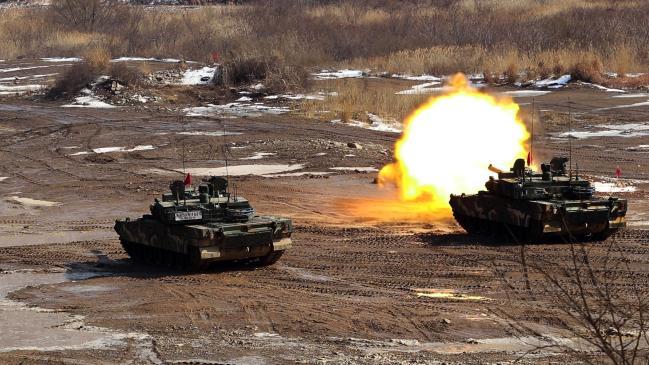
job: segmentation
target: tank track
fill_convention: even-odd
[[[128,241],[120,240],[122,246],[126,252],[133,260],[137,262],[155,266],[159,266],[186,271],[200,271],[208,269],[214,262],[200,260],[198,252],[187,254],[183,254],[175,252]],[[256,266],[268,266],[273,264],[279,260],[285,251],[275,251],[263,257],[236,261],[245,264],[250,264]]]
[[[549,235],[544,235],[542,231],[540,222],[532,222],[532,229],[478,218],[454,213],[454,218],[467,233],[471,235],[477,235],[505,240],[507,242],[526,242],[541,241],[550,237]],[[583,236],[573,237],[578,241],[604,241],[617,230],[608,229],[588,236]],[[569,238],[565,235],[563,239],[567,241]]]
[[[533,223],[531,229],[504,223],[491,221],[474,217],[454,213],[454,218],[467,233],[471,235],[478,235],[496,239],[500,239],[509,242],[524,242],[540,240],[544,237],[540,228],[540,223]]]

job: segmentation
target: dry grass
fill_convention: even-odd
[[[323,100],[305,100],[301,108],[308,116],[326,120],[339,119],[345,121],[355,120],[360,121],[367,121],[369,112],[386,119],[402,120],[411,111],[429,97],[425,95],[395,95],[397,91],[402,90],[405,86],[391,86],[384,83],[365,79],[348,79],[329,82],[328,88],[330,92],[335,92],[337,96],[328,97]]]
[[[209,61],[212,52],[218,52],[224,62],[245,58],[272,58],[289,65],[328,67],[358,67],[390,72],[449,74],[456,71],[504,74],[512,80],[519,71],[544,76],[574,71],[578,65],[598,60],[605,70],[621,73],[649,71],[649,3],[641,0],[572,0],[558,1],[536,0],[470,0],[410,1],[396,2],[385,0],[318,2],[277,0],[252,2],[248,5],[215,6],[171,11],[161,9],[119,5],[103,10],[101,20],[92,23],[75,26],[64,20],[63,15],[47,8],[13,9],[0,10],[0,58],[59,56],[77,56],[95,48],[103,49],[115,56],[170,57]]]

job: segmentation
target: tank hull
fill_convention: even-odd
[[[222,261],[250,261],[265,265],[274,263],[284,251],[291,247],[290,231],[283,230],[278,227],[290,227],[290,219],[271,217],[255,217],[246,222],[228,223],[224,222],[200,224],[176,225],[165,224],[150,216],[145,216],[137,219],[116,220],[115,228],[126,251],[135,260],[158,264],[196,269],[203,268],[211,263]]]
[[[579,239],[604,239],[617,229],[625,227],[626,202],[618,199],[600,198],[594,198],[587,200],[539,200],[511,199],[486,192],[473,195],[451,195],[450,202],[455,217],[459,224],[470,234],[495,234],[505,237],[520,239],[539,239],[555,236],[571,237]]]

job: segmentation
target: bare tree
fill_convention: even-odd
[[[528,333],[536,333],[543,338],[542,345],[535,345],[535,350],[543,348],[561,350],[586,363],[593,364],[608,363],[626,365],[649,364],[649,345],[647,316],[649,312],[649,289],[636,280],[643,275],[633,266],[631,259],[623,253],[627,250],[613,237],[604,243],[593,245],[575,242],[571,239],[564,247],[569,251],[567,262],[563,264],[547,258],[542,254],[532,254],[528,246],[522,245],[520,254],[498,262],[492,261],[491,265],[507,290],[510,298],[538,303],[539,315],[557,319],[556,326],[566,334],[565,338],[544,337],[526,322],[507,311],[499,311],[499,315],[506,317],[512,325]],[[512,267],[520,269],[520,273],[512,271]],[[592,254],[592,250],[599,250],[596,256]]]
[[[51,4],[51,9],[60,20],[64,24],[76,30],[85,31],[95,31],[107,17],[111,15],[111,11],[117,4],[117,0],[53,0]]]

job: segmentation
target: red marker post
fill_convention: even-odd
[[[621,170],[619,166],[617,166],[615,172],[615,177],[619,179],[621,176]]]
[[[184,180],[184,185],[186,186],[190,186],[192,183],[192,178],[190,173],[187,173],[187,174]]]

